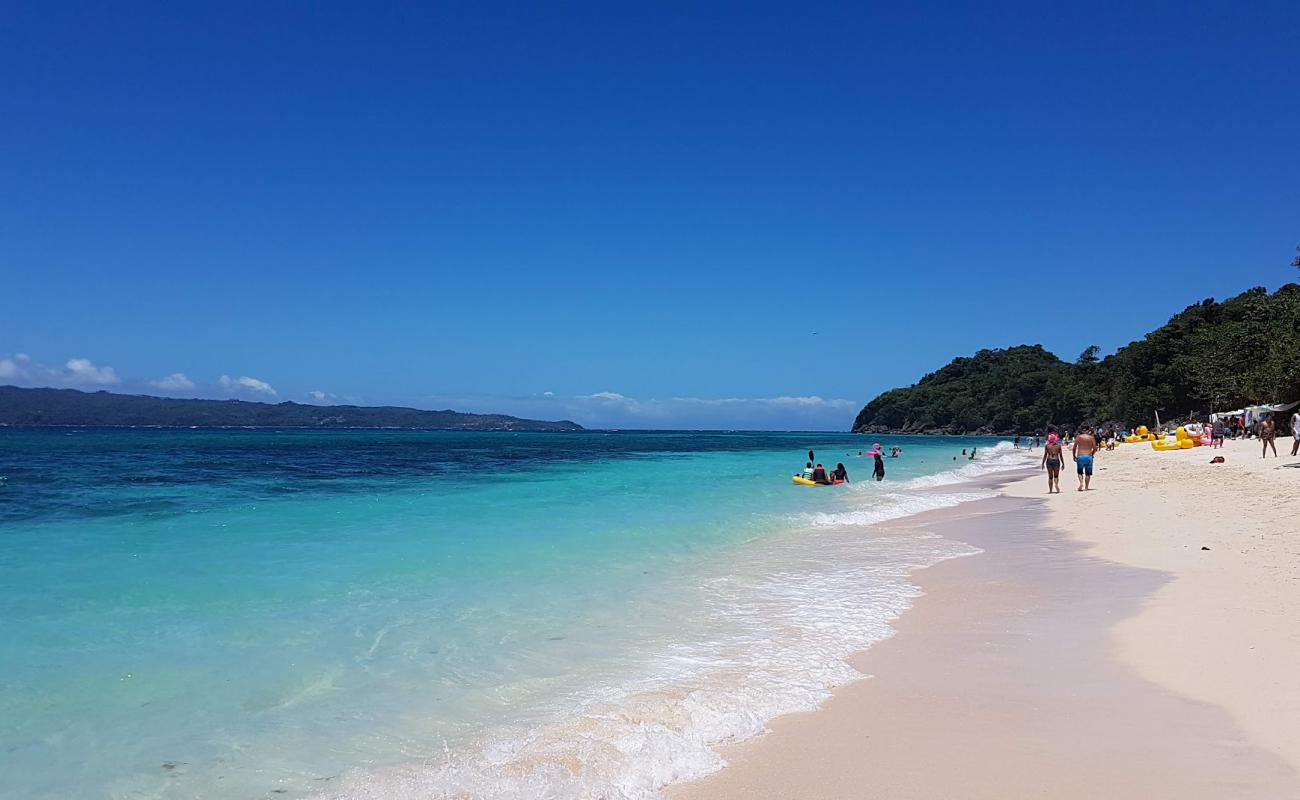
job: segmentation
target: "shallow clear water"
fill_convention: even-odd
[[[456,792],[495,797],[649,797],[662,783],[717,768],[710,744],[755,733],[775,714],[816,705],[832,686],[854,677],[842,657],[883,637],[916,592],[906,577],[912,568],[970,551],[940,538],[873,532],[869,523],[975,497],[942,483],[1019,463],[1001,446],[973,464],[951,457],[986,440],[767,433],[679,433],[483,434],[388,431],[0,430],[0,750],[8,791],[22,797],[227,798],[311,796],[426,797]],[[843,460],[857,482],[845,487],[794,487],[790,480],[812,447],[828,466]],[[871,460],[856,457],[872,440],[906,447],[882,484],[868,481]]]

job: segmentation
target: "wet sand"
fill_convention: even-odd
[[[1087,545],[1048,525],[1048,499],[1002,497],[888,523],[889,527],[939,533],[984,549],[981,555],[948,561],[915,574],[926,594],[900,619],[897,636],[854,657],[853,665],[871,678],[844,686],[818,711],[778,718],[767,735],[722,750],[730,766],[701,780],[667,789],[664,796],[678,800],[733,798],[878,798],[905,799],[1118,798],[1149,799],[1300,798],[1300,779],[1289,762],[1249,738],[1231,714],[1219,706],[1195,700],[1149,680],[1116,654],[1110,629],[1139,612],[1145,600],[1171,582],[1170,573],[1118,564],[1087,553]]]

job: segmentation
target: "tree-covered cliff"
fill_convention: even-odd
[[[1185,309],[1160,328],[1098,361],[1096,348],[1088,348],[1075,362],[1065,362],[1038,345],[979,351],[974,357],[959,358],[910,387],[887,391],[868,403],[856,417],[854,431],[1027,433],[1051,425],[1066,426],[1115,422],[1128,426],[1152,423],[1156,411],[1165,419],[1252,404],[1300,399],[1300,284],[1288,284],[1271,294],[1259,287],[1220,303],[1209,299]]]

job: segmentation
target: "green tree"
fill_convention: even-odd
[[[1300,400],[1300,284],[1287,284],[1271,294],[1259,286],[1219,303],[1210,298],[1186,308],[1160,327],[1101,360],[1096,346],[1085,349],[1074,363],[1066,363],[1038,345],[1023,345],[1002,350],[981,350],[973,356],[958,358],[909,387],[890,390],[865,405],[855,421],[853,429],[959,433],[986,430],[1003,433],[1037,431],[1049,424],[1070,427],[1085,423],[1153,424],[1155,412],[1167,419],[1249,404]]]

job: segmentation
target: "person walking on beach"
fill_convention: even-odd
[[[1093,473],[1094,461],[1097,448],[1097,441],[1092,432],[1085,428],[1080,430],[1074,437],[1071,449],[1075,460],[1079,483],[1078,492],[1090,490],[1090,480]]]
[[[1063,458],[1062,447],[1056,434],[1052,433],[1048,435],[1041,466],[1047,473],[1049,488],[1049,493],[1060,493],[1060,474]]]
[[[1291,456],[1295,457],[1300,450],[1300,409],[1293,413],[1291,419],[1292,435],[1294,441]]]
[[[1215,420],[1212,425],[1212,440],[1211,444],[1213,449],[1221,448],[1224,444],[1225,432],[1225,424],[1221,418]]]
[[[1270,447],[1276,459],[1277,455],[1275,443],[1276,429],[1274,420],[1271,414],[1260,423],[1259,432],[1259,437],[1263,444],[1262,458],[1266,458]]]

